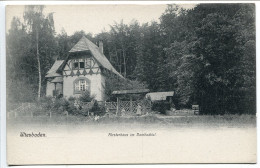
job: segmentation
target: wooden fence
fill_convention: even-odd
[[[15,118],[19,116],[28,117],[33,117],[33,110],[36,106],[35,103],[22,103],[18,105],[17,108],[14,109],[8,112],[7,113],[7,118],[13,117]]]
[[[46,111],[45,110],[42,106],[40,106],[35,103],[22,103],[13,110],[9,111],[7,111],[7,118],[27,117],[33,118],[34,117],[45,116],[49,116],[47,117],[52,118],[53,115],[55,115],[52,110]],[[68,112],[65,112],[62,114],[68,117]]]
[[[111,111],[115,111],[117,115],[117,113],[119,113],[124,110],[127,113],[135,113],[137,111],[137,107],[139,103],[140,104],[142,113],[145,114],[150,110],[151,110],[151,101],[147,100],[128,101],[120,101],[120,100],[117,102],[105,102],[105,107],[109,109]]]

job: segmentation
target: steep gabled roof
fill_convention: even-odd
[[[123,78],[124,78],[121,74],[116,71],[116,70],[108,60],[104,54],[99,50],[98,46],[97,46],[84,36],[83,36],[75,46],[69,51],[70,53],[84,51],[89,51],[91,52],[93,56],[99,64],[108,70]]]
[[[55,83],[62,83],[63,82],[63,78],[61,77],[56,77],[50,82]]]
[[[90,50],[88,46],[87,46],[85,41],[86,37],[84,39],[84,35],[78,42],[79,43],[75,43],[77,44],[73,46],[73,48],[68,52],[74,52],[85,51]]]
[[[64,60],[56,60],[55,62],[49,71],[47,72],[46,77],[58,77],[63,76],[61,74],[57,73],[57,71],[62,64],[63,64]]]

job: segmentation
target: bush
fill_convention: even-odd
[[[64,98],[59,98],[61,99],[55,99],[54,103],[53,104],[53,110],[60,112],[62,112],[67,111],[69,106],[69,102]]]
[[[83,105],[81,110],[81,114],[85,116],[87,116],[90,110],[88,106],[87,105]]]
[[[94,98],[94,96],[89,96],[88,92],[87,94],[86,92],[84,95],[79,98],[69,97],[68,100],[64,98],[43,97],[37,102],[37,107],[39,107],[44,111],[46,112],[51,111],[57,113],[61,113],[65,111],[72,115],[82,115],[87,116],[89,112],[95,113],[93,114],[96,115],[104,115],[105,113],[105,109],[104,105],[98,103]],[[91,100],[91,101],[90,105],[84,105],[83,101],[89,100],[87,101]]]
[[[166,110],[170,110],[171,106],[171,104],[169,102],[165,101],[156,101],[158,102],[154,102],[152,105],[152,110],[154,111],[158,111],[162,114],[166,114]]]
[[[94,112],[94,115],[99,115],[100,116],[105,114],[105,107],[102,105],[98,104],[98,103],[95,99],[93,102],[92,108],[91,106],[90,112]]]
[[[49,96],[45,97],[41,97],[39,100],[38,102],[37,100],[37,106],[40,106],[45,109],[48,110],[52,109],[53,102],[54,98]]]
[[[68,101],[75,101],[77,99],[74,97],[70,96],[68,99]]]
[[[72,98],[74,99],[70,99],[68,102],[68,105],[66,110],[67,110],[69,114],[73,115],[77,115],[80,114],[80,111],[82,108],[81,102],[79,101],[75,98]],[[74,103],[77,102],[77,105]]]
[[[81,96],[79,98],[80,101],[85,102],[91,102],[95,97],[96,96],[90,95],[90,92],[89,91],[85,91],[83,92],[82,92]]]

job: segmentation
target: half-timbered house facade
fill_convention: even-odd
[[[62,95],[67,98],[71,96],[74,97],[78,97],[81,93],[85,91],[89,91],[91,95],[95,95],[96,100],[101,101],[105,100],[105,82],[106,78],[103,73],[105,70],[113,73],[123,78],[121,74],[118,73],[108,60],[103,53],[103,43],[99,41],[99,47],[97,46],[84,36],[79,40],[79,41],[69,52],[68,57],[64,60],[56,60],[51,69],[47,72],[46,76],[48,80],[47,85],[46,92],[46,96],[53,96]]]

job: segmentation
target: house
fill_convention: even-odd
[[[115,69],[108,60],[103,53],[103,43],[99,41],[99,47],[97,46],[84,36],[83,36],[75,46],[70,50],[68,55],[65,60],[56,60],[51,69],[47,72],[46,77],[48,81],[46,91],[46,96],[53,96],[62,95],[67,98],[71,96],[76,97],[80,96],[83,91],[89,91],[91,95],[95,95],[97,101],[105,101],[105,84],[106,78],[103,71],[108,71],[122,78],[124,77],[119,73]]]

